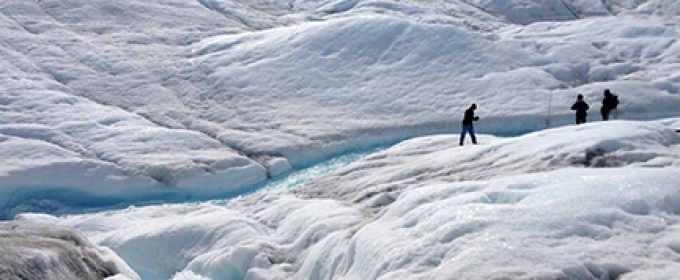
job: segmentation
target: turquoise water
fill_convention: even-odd
[[[374,149],[358,152],[354,152],[335,157],[300,170],[295,170],[273,179],[269,180],[265,184],[261,189],[266,190],[285,188],[292,188],[302,184],[308,179],[332,172],[346,166],[370,154],[380,150],[383,148]]]
[[[288,189],[293,188],[302,184],[309,179],[333,172],[363,158],[373,153],[384,150],[392,146],[388,144],[372,148],[351,152],[333,157],[304,168],[293,170],[244,189],[236,193],[231,193],[221,197],[215,197],[201,201],[209,201],[216,204],[227,204],[232,198],[250,194],[259,191],[265,191],[279,189]],[[491,134],[498,137],[515,137],[532,131],[517,131],[514,132]]]
[[[133,193],[128,197],[109,197],[75,191],[69,188],[50,188],[49,191],[29,189],[24,193],[15,193],[8,201],[6,209],[0,209],[0,220],[11,219],[15,214],[23,212],[33,212],[57,215],[72,214],[79,214],[123,209],[133,206],[139,207],[164,204],[179,204],[212,203],[219,205],[226,205],[234,198],[240,197],[261,191],[295,188],[310,179],[336,171],[369,155],[390,148],[391,144],[350,152],[332,157],[305,167],[299,168],[247,187],[230,192],[216,193],[195,191],[189,188],[159,188],[148,194]],[[515,136],[506,134],[496,136]]]
[[[158,188],[147,194],[132,192],[129,197],[108,197],[104,195],[88,193],[75,189],[66,187],[60,188],[46,188],[42,189],[28,188],[22,192],[14,192],[7,200],[5,209],[0,209],[0,221],[13,219],[14,215],[25,212],[42,213],[56,215],[74,215],[124,209],[132,206],[139,207],[156,205],[210,203],[221,205],[226,205],[234,198],[244,196],[255,192],[278,189],[289,189],[303,184],[306,180],[332,172],[350,164],[370,154],[388,148],[389,144],[385,146],[351,152],[333,157],[327,159],[309,166],[290,171],[257,184],[231,192],[217,193],[206,193],[185,188]]]
[[[385,149],[390,146],[382,146],[374,148],[352,152],[333,157],[310,166],[296,170],[293,170],[272,178],[248,188],[241,193],[228,198],[210,200],[210,202],[219,205],[226,205],[232,198],[248,194],[259,191],[266,191],[278,189],[288,189],[293,188],[302,184],[309,179],[330,173],[359,160],[368,155]]]

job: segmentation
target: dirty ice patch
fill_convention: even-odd
[[[38,221],[14,221],[10,222],[0,222],[0,278],[7,279],[101,279],[122,280],[137,280],[141,279],[121,258],[108,248],[95,245],[81,233],[71,228]]]

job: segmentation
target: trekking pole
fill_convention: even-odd
[[[546,128],[549,128],[550,126],[551,107],[551,106],[553,90],[551,87],[549,95],[548,109],[546,119]]]

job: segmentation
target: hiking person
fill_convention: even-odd
[[[609,119],[610,114],[617,106],[619,102],[618,103],[618,98],[615,94],[614,96],[609,89],[605,89],[604,93],[604,97],[602,101],[602,105],[601,109],[602,119],[605,121]]]
[[[469,133],[473,144],[477,145],[476,137],[474,133],[474,129],[473,122],[479,120],[479,117],[474,115],[474,111],[477,109],[477,105],[473,103],[466,111],[462,123],[462,130],[460,138],[460,145],[463,146],[466,133]]]
[[[577,99],[577,101],[572,105],[571,110],[575,110],[576,112],[576,124],[579,124],[586,123],[587,111],[589,109],[589,105],[583,100],[584,96],[582,94],[578,94]]]

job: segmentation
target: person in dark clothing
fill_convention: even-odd
[[[609,119],[610,114],[612,110],[616,108],[618,104],[618,98],[617,96],[612,94],[609,89],[605,89],[604,94],[604,98],[602,102],[601,112],[603,120],[605,121]]]
[[[571,110],[575,110],[576,112],[576,124],[579,124],[586,123],[587,111],[589,109],[589,105],[582,99],[584,98],[582,94],[577,95],[577,101],[572,105]]]
[[[473,121],[479,120],[479,117],[474,115],[474,111],[476,110],[477,106],[476,104],[472,104],[466,111],[462,123],[462,130],[460,138],[460,145],[463,146],[466,133],[469,133],[473,144],[477,144],[476,135],[475,137],[474,130]]]

